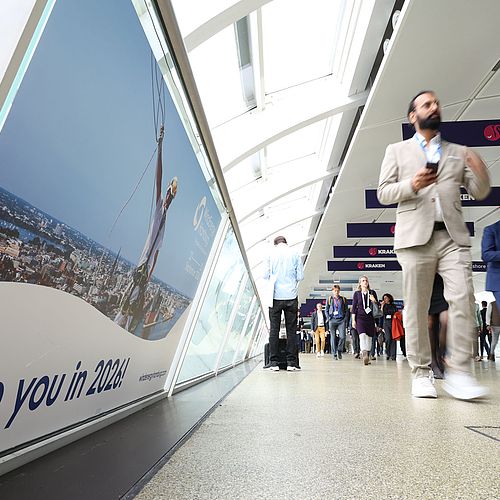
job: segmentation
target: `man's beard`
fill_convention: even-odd
[[[439,130],[441,122],[441,116],[439,115],[434,115],[434,116],[426,118],[421,120],[419,118],[418,122],[420,129],[424,130],[428,129],[429,130]]]

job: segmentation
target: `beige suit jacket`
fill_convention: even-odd
[[[444,141],[442,143],[437,182],[415,193],[412,188],[411,181],[416,172],[426,164],[426,155],[415,139],[411,138],[388,146],[382,164],[377,192],[379,201],[384,204],[398,204],[397,208],[394,245],[395,250],[423,245],[429,241],[432,235],[435,216],[435,200],[437,192],[440,201],[445,225],[452,239],[460,246],[470,246],[470,235],[463,218],[459,187],[464,186],[473,198],[484,199],[490,191],[489,181],[478,178],[465,163],[466,147]]]

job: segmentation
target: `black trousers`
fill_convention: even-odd
[[[485,349],[488,356],[490,355],[490,352],[491,339],[488,334],[488,332],[486,329],[482,329],[480,335],[480,356],[483,356]],[[490,345],[488,345],[488,341],[489,343]]]
[[[392,321],[384,321],[384,325],[383,327],[385,335],[386,349],[386,356],[391,358],[396,359],[397,346],[396,341],[392,339]]]
[[[297,355],[298,347],[296,337],[296,326],[298,306],[298,299],[283,300],[273,299],[273,306],[269,308],[270,328],[269,342],[270,356],[270,364],[277,367],[279,359],[279,333],[282,313],[284,313],[287,338],[287,365],[291,366],[295,366],[297,361]]]

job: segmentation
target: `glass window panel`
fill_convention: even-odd
[[[264,59],[264,73],[266,77],[266,93],[277,91],[317,78],[331,74],[335,39],[332,35],[341,12],[341,0],[310,0],[306,3],[286,0],[275,0],[262,7],[263,19],[263,42],[266,52]]]
[[[258,328],[258,332],[255,338],[253,347],[252,348],[250,356],[252,357],[262,352],[264,344],[268,342],[268,331],[265,325],[265,322],[263,318],[262,313],[259,319],[260,323]]]
[[[240,342],[235,358],[235,362],[242,361],[245,357],[249,347],[254,329],[258,311],[258,304],[257,300],[254,300],[248,316],[247,326],[240,340]]]
[[[181,369],[177,384],[214,371],[217,358],[222,345],[237,295],[245,272],[245,269],[237,241],[231,228],[226,235],[222,250],[216,265],[199,317],[197,321],[189,347]]]
[[[222,368],[232,363],[234,359],[243,331],[253,298],[255,296],[251,280],[248,279],[235,316],[230,329],[221,359],[220,366]]]
[[[242,87],[234,25],[231,25],[218,33],[190,53],[190,61],[196,82],[209,124],[213,128],[243,113],[249,109],[245,102]]]
[[[185,37],[194,30],[220,13],[235,4],[238,0],[212,0],[208,1],[190,0],[172,0],[172,4],[175,12],[176,18],[183,36]]]

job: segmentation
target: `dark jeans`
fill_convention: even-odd
[[[271,366],[277,366],[279,361],[279,335],[282,312],[284,313],[287,338],[287,365],[292,366],[296,366],[298,346],[297,343],[296,326],[298,306],[298,300],[297,298],[289,300],[273,300],[273,306],[269,308],[270,328],[269,340],[270,362]]]
[[[372,340],[370,352],[370,356],[373,357],[375,356],[375,352],[377,348],[377,353],[378,355],[377,340],[377,333],[375,332],[372,338]]]
[[[353,351],[356,355],[360,353],[360,349],[359,334],[355,328],[351,328],[350,332],[351,332],[352,341],[353,347]]]
[[[386,356],[392,359],[396,359],[396,355],[397,349],[396,341],[392,339],[392,322],[388,321],[384,323],[384,328],[386,347]]]
[[[344,352],[344,348],[346,332],[345,333],[346,327],[345,320],[339,320],[331,319],[329,322],[330,335],[334,341],[334,345],[332,347],[332,354],[336,356],[339,351],[341,354]],[[337,338],[336,332],[338,332],[338,336]]]
[[[405,336],[401,336],[403,337],[400,337],[400,348],[404,356],[406,357],[406,351]]]
[[[485,349],[488,356],[490,355],[490,351],[491,339],[488,334],[488,331],[485,329],[483,329],[480,334],[480,356],[482,357]],[[489,342],[490,345],[488,345],[488,340]]]

